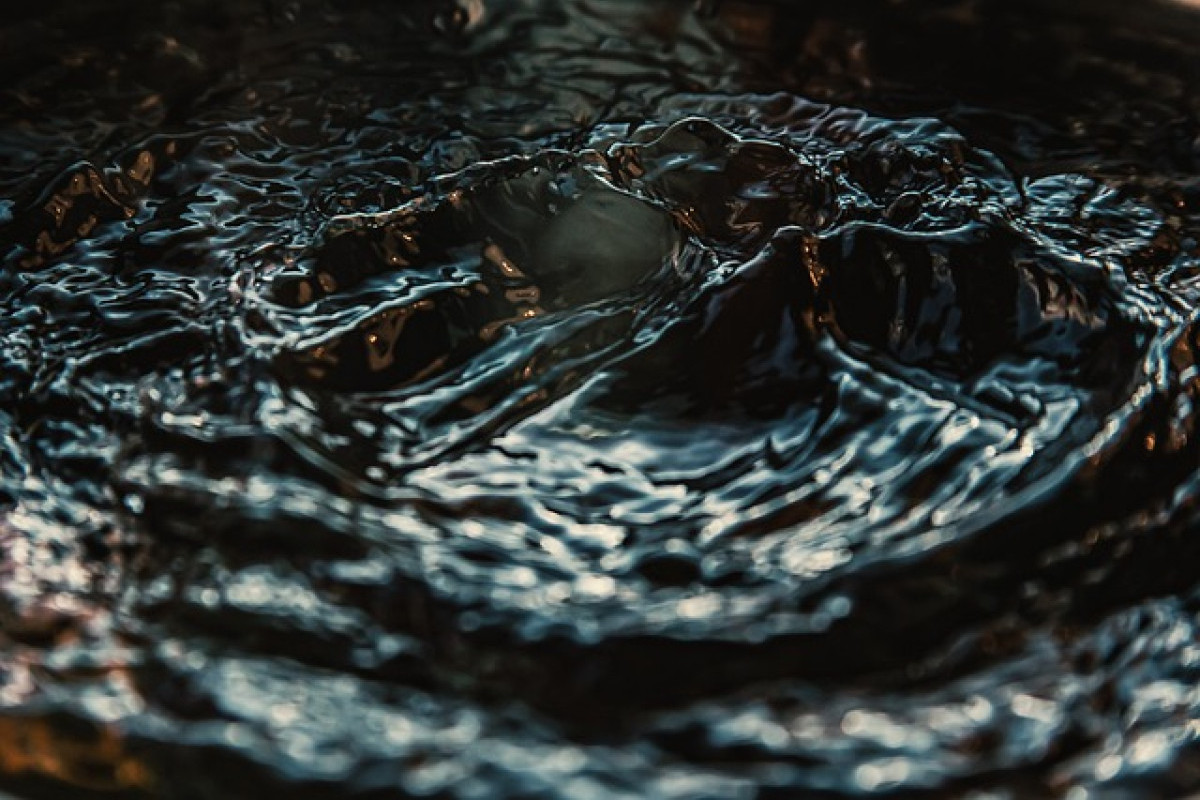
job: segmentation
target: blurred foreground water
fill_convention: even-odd
[[[508,0],[218,3],[49,3],[7,12],[0,39],[0,789],[34,797],[291,798],[436,796],[470,798],[1168,797],[1200,789],[1200,441],[1194,404],[1200,390],[1200,21],[1178,6],[1007,2],[668,2],[664,0]]]

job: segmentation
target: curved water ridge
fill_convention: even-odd
[[[793,607],[840,572],[932,549],[1023,509],[1100,454],[1117,432],[1104,427],[1136,403],[1157,321],[1110,255],[1085,256],[1038,220],[1050,212],[1002,171],[996,159],[931,120],[894,124],[830,108],[799,137],[786,116],[751,139],[700,117],[646,129],[572,154],[549,153],[434,180],[432,191],[388,213],[338,218],[282,266],[266,265],[248,303],[253,335],[300,409],[324,402],[319,415],[344,414],[344,438],[315,436],[310,413],[275,429],[314,464],[390,507],[419,505],[425,522],[454,530],[465,517],[478,534],[441,539],[431,557],[494,603],[493,581],[509,567],[525,578],[506,593],[527,613],[572,627],[649,625],[649,631],[705,631],[704,620],[737,632],[759,624],[776,634],[810,625]],[[854,174],[886,148],[900,178],[865,186]],[[1095,184],[1066,177],[1053,203],[1087,202]],[[573,602],[580,585],[607,587],[597,604]],[[479,572],[471,563],[491,544],[497,562]],[[835,136],[849,127],[857,131],[850,148]]]
[[[919,71],[871,74],[907,23],[809,18],[782,5],[699,10],[670,3],[425,3],[395,14],[298,4],[268,18],[228,10],[246,41],[169,16],[147,19],[142,68],[81,44],[59,66],[20,74],[21,125],[4,116],[9,151],[72,154],[44,174],[3,171],[4,522],[0,528],[0,730],[14,745],[0,756],[0,784],[33,794],[74,789],[171,797],[250,796],[269,788],[315,796],[833,796],[1000,788],[1040,797],[1072,787],[1169,794],[1197,785],[1195,439],[1198,152],[1103,134],[1104,109],[989,89],[990,106],[942,105]],[[1200,135],[1195,99],[1148,70],[1134,80],[1120,100],[1181,140]],[[108,127],[107,140],[38,108],[48,85]],[[807,43],[797,66],[754,37],[763,18]],[[113,84],[80,100],[66,90],[85,67],[108,68]],[[87,38],[53,18],[66,42]]]

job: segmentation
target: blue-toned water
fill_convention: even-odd
[[[1200,789],[1200,542],[1197,534],[1200,253],[1200,22],[1181,6],[975,2],[703,3],[632,0],[176,3],[52,4],[10,12],[0,31],[0,786],[21,797],[306,798],[1176,797]]]

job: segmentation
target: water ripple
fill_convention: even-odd
[[[1186,11],[1162,8],[1119,33],[1076,9],[1015,10],[999,3],[849,4],[835,13],[781,3],[471,0],[337,8],[315,1],[247,7],[133,3],[127,19],[72,6],[13,16],[0,35],[7,84],[0,107],[0,501],[0,786],[23,793],[158,796],[738,797],[899,795],[1172,796],[1197,788],[1197,600],[1196,271],[1200,263],[1200,103],[1185,78],[1198,25]],[[936,49],[941,67],[911,56]]]

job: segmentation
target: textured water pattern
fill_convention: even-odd
[[[1169,797],[1200,788],[1200,437],[1196,432],[1200,334],[1200,25],[1185,10],[1147,3],[1135,14],[1006,2],[678,3],[643,0],[467,0],[457,3],[180,3],[30,4],[0,24],[0,503],[0,788],[28,796],[740,798],[848,796]]]

